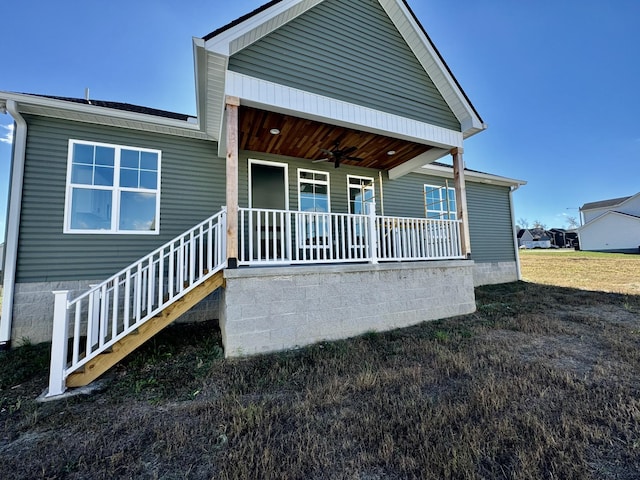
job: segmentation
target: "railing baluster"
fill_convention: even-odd
[[[79,361],[79,356],[81,333],[81,310],[82,302],[77,302],[75,306],[74,327],[73,346],[72,363],[74,364]]]
[[[111,305],[112,305],[112,338],[116,338],[118,331],[118,322],[119,300],[119,277],[117,277],[114,282],[113,287],[113,292]]]
[[[130,314],[131,292],[131,271],[127,270],[125,275],[124,292],[125,297],[124,298],[123,326],[124,331],[128,330],[130,323]]]

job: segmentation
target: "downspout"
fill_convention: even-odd
[[[510,205],[511,215],[512,228],[515,252],[515,256],[517,272],[517,280],[522,281],[521,266],[519,255],[519,247],[517,237],[517,233],[515,227],[515,214],[513,206],[513,194],[521,185],[514,185],[510,187],[509,196],[509,201]]]
[[[2,310],[0,318],[0,349],[9,349],[11,343],[12,319],[17,261],[17,256],[24,170],[26,150],[27,128],[26,122],[19,112],[17,103],[13,100],[6,100],[6,110],[13,118],[16,124],[14,139],[9,204],[5,244],[5,259],[3,289],[4,287]]]

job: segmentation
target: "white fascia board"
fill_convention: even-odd
[[[227,70],[226,77],[226,95],[238,97],[244,105],[345,127],[428,145],[449,150],[463,145],[463,133],[430,124],[327,97],[252,77]]]
[[[272,32],[325,0],[284,0],[269,8],[224,31],[205,42],[205,48],[209,51],[223,55],[230,56]]]
[[[414,53],[460,122],[463,130],[468,137],[487,128],[478,116],[435,49],[432,44],[416,21],[414,17],[401,0],[379,0],[381,5]]]
[[[39,113],[42,108],[41,114],[49,116],[56,111],[63,111],[72,112],[99,117],[107,117],[123,121],[123,126],[130,127],[126,122],[138,122],[144,124],[160,126],[181,129],[189,131],[200,131],[200,124],[181,120],[160,117],[139,113],[71,102],[32,95],[12,93],[0,91],[0,99],[5,100],[12,100],[16,102],[21,106],[30,106],[33,113]]]
[[[207,96],[206,94],[207,90],[208,77],[207,62],[207,54],[204,48],[204,40],[194,37],[192,39],[193,43],[194,71],[197,117],[199,120],[200,126],[203,131],[206,131],[207,125],[206,118]]]
[[[612,208],[616,207],[617,208],[624,207],[624,205],[631,203],[638,199],[640,196],[640,192],[636,194],[635,194],[619,204],[613,207],[609,207]]]
[[[400,165],[389,170],[388,175],[390,180],[394,180],[414,171],[449,154],[450,150],[448,149],[433,148],[422,154]]]
[[[465,179],[471,181],[479,183],[492,184],[502,186],[510,186],[519,187],[527,184],[527,181],[515,179],[481,172],[472,171],[465,169]],[[430,175],[451,178],[453,178],[453,167],[447,167],[439,165],[432,165],[428,164],[417,170],[414,170],[415,173],[420,173],[426,175]]]

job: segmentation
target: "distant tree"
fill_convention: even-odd
[[[546,230],[546,225],[540,221],[538,220],[534,220],[533,224],[533,228],[539,228],[545,230]]]
[[[521,227],[518,229],[526,229],[529,227],[529,223],[527,219],[525,218],[519,218],[517,222],[519,227]]]
[[[566,218],[566,222],[569,228],[575,228],[579,227],[579,223],[576,217],[572,216],[570,216]]]

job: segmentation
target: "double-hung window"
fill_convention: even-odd
[[[321,215],[330,212],[329,179],[329,173],[310,170],[298,169],[299,209],[303,213],[302,218],[305,220],[298,225],[299,231],[299,236],[301,244],[312,244],[325,243],[324,237],[327,237],[330,220],[328,215]]]
[[[373,205],[375,196],[374,181],[372,177],[362,177],[348,175],[348,182],[349,208],[349,214],[364,214],[362,215],[369,214],[368,205]]]
[[[74,140],[69,140],[69,146],[64,233],[118,233],[155,234],[159,233],[160,175],[161,152],[157,150]]]
[[[444,186],[424,185],[425,209],[426,217],[430,219],[457,220],[457,207],[456,202],[455,189],[450,187]]]

